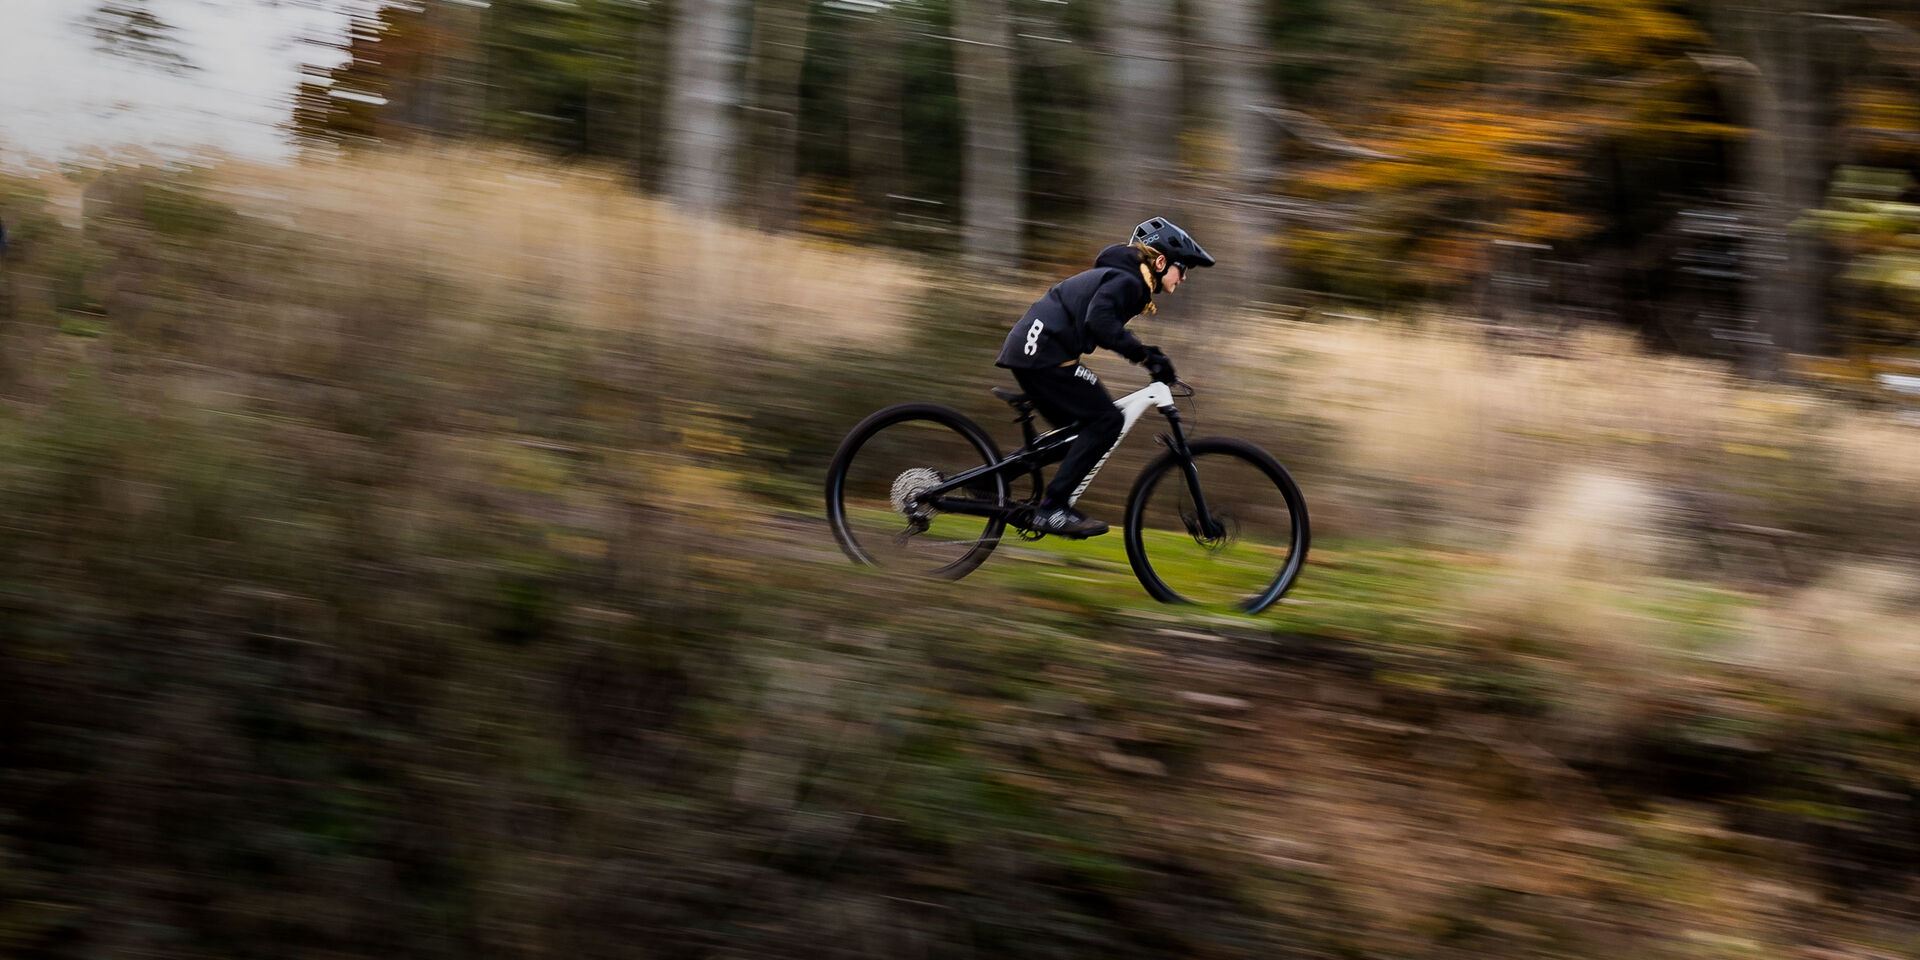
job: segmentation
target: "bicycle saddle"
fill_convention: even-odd
[[[1032,408],[1032,402],[1028,395],[999,387],[995,387],[990,390],[994,396],[1013,406],[1016,411],[1024,414],[1030,412]]]

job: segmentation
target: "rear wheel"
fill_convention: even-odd
[[[1133,570],[1150,595],[1163,602],[1199,604],[1256,613],[1276,602],[1296,580],[1308,551],[1309,531],[1305,502],[1290,475],[1271,455],[1251,444],[1228,438],[1210,438],[1189,444],[1197,479],[1216,529],[1203,529],[1182,460],[1170,451],[1147,466],[1130,492],[1125,515],[1125,545]]]
[[[906,404],[883,409],[860,422],[843,441],[830,466],[826,488],[827,517],[839,546],[856,562],[919,576],[957,579],[972,571],[993,551],[1004,529],[1004,518],[943,512],[923,495],[935,485],[969,470],[1000,461],[994,442],[974,422],[951,408],[932,404]],[[983,477],[965,488],[944,495],[1004,506],[1008,500],[1006,480],[998,474]]]

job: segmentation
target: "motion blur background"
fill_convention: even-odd
[[[13,957],[1789,957],[1920,957],[1920,413],[1920,15],[1910,3],[1833,0],[417,0],[5,0],[0,23],[0,875],[0,952]],[[1200,387],[1197,433],[1243,435],[1277,454],[1306,490],[1316,545],[1288,601],[1255,619],[1157,606],[1134,583],[1115,536],[1068,547],[1009,545],[961,584],[898,583],[849,566],[820,520],[824,466],[846,430],[877,406],[915,399],[958,406],[1013,445],[991,358],[1024,305],[1152,214],[1184,225],[1221,261],[1133,326]],[[1088,493],[1089,513],[1110,520],[1152,444],[1135,439]],[[1145,378],[1102,354],[1091,365],[1119,391]]]

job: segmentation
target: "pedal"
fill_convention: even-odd
[[[1033,506],[1019,506],[1011,510],[1007,515],[1007,524],[1022,532],[1032,532],[1032,521],[1034,510]]]
[[[1007,524],[1015,529],[1021,539],[1030,542],[1044,538],[1047,534],[1041,531],[1033,529],[1032,522],[1034,511],[1033,506],[1028,505],[1015,508],[1007,516]]]

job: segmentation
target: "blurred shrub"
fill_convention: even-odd
[[[1663,694],[1661,679],[1676,672],[1676,660],[1688,652],[1666,619],[1642,608],[1642,601],[1666,593],[1659,581],[1670,537],[1658,498],[1646,484],[1599,471],[1577,471],[1548,482],[1494,569],[1466,596],[1462,606],[1473,630],[1514,657],[1545,666],[1561,683],[1557,731],[1590,730],[1581,739],[1610,740],[1644,722],[1644,711]]]
[[[1915,183],[1902,171],[1844,167],[1836,176],[1826,208],[1810,214],[1810,226],[1835,242],[1847,256],[1850,265],[1842,276],[1852,295],[1846,304],[1853,324],[1841,337],[1863,345],[1913,345],[1920,333],[1920,251],[1920,205],[1913,202]]]

